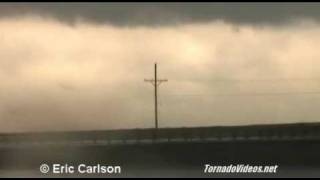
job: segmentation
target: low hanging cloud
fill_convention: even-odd
[[[0,132],[63,130],[79,130],[153,127],[153,86],[142,81],[146,78],[153,78],[153,64],[157,61],[160,78],[166,78],[170,80],[160,85],[159,98],[160,127],[234,125],[302,122],[319,122],[320,115],[317,108],[320,104],[320,53],[318,49],[320,45],[320,25],[311,19],[303,19],[280,26],[263,25],[259,26],[232,23],[218,20],[201,23],[187,23],[169,26],[145,26],[121,27],[108,24],[96,24],[80,21],[72,25],[67,24],[54,19],[31,15],[22,17],[2,17],[0,21]]]
[[[70,3],[66,2],[48,3],[39,2],[29,3],[8,3],[1,3],[0,10],[0,17],[16,17],[28,15],[39,15],[43,17],[52,17],[68,24],[76,24],[79,19],[93,23],[101,24],[108,23],[116,26],[131,27],[144,25],[145,26],[169,26],[187,23],[206,23],[217,20],[223,20],[234,24],[275,25],[279,26],[285,22],[303,18],[311,18],[318,22],[320,21],[319,3],[274,3],[270,2],[264,3],[229,3],[215,3],[211,2],[189,3],[177,2],[175,3],[169,2],[150,3],[150,2],[135,4],[137,3],[102,3],[88,3],[78,2]]]

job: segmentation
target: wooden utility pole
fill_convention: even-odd
[[[166,82],[169,80],[165,79],[158,79],[157,76],[157,63],[155,63],[154,68],[154,79],[147,79],[143,80],[146,82],[150,82],[153,85],[155,89],[154,90],[154,101],[155,105],[154,103],[155,109],[155,128],[158,129],[158,101],[157,103],[158,94],[157,96],[158,91],[158,87],[162,82]]]

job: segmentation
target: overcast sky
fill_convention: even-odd
[[[0,3],[0,132],[28,131],[112,129],[153,127],[153,85],[143,82],[144,78],[152,78],[154,61],[158,63],[159,77],[170,80],[160,85],[159,96],[159,127],[235,125],[306,122],[319,122],[320,88],[320,4],[302,3],[291,4],[213,3],[168,3],[47,3]]]
[[[126,26],[131,26],[148,25],[152,26],[161,25],[161,26],[188,23],[207,23],[216,20],[222,20],[238,24],[271,24],[280,25],[286,22],[302,18],[311,18],[317,21],[320,19],[319,7],[319,3],[111,3],[107,4],[103,3],[2,3],[0,9],[0,15],[3,17],[33,15],[49,16],[68,23],[75,23],[80,19],[88,22],[101,23],[109,23],[113,25]]]

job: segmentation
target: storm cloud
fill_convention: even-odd
[[[197,21],[196,15],[188,15],[192,20],[181,23],[156,26],[120,26],[106,19],[122,11],[115,8],[111,15],[101,15],[104,23],[92,23],[84,19],[91,18],[84,11],[88,13],[98,5],[81,5],[82,11],[76,6],[69,5],[64,8],[54,5],[53,11],[63,19],[69,19],[68,13],[87,18],[68,23],[54,16],[48,16],[35,12],[44,10],[33,4],[26,8],[25,12],[34,12],[27,15],[11,12],[14,16],[1,11],[0,26],[0,132],[27,131],[110,129],[127,128],[144,128],[153,126],[153,87],[142,80],[153,77],[153,63],[158,62],[159,76],[170,80],[160,85],[159,104],[160,127],[204,126],[258,124],[304,122],[319,122],[320,88],[320,53],[317,49],[320,45],[320,25],[316,17],[310,18],[297,18],[280,25],[265,23],[259,25],[233,22],[218,16],[210,20]],[[118,8],[127,9],[131,12],[144,6],[131,5]],[[130,17],[124,15],[120,24],[129,24]],[[11,9],[6,5],[0,5],[0,9]],[[189,5],[175,6],[179,9]],[[201,9],[205,12],[206,8],[201,5]],[[175,14],[182,13],[178,9]],[[271,20],[273,13],[269,12]]]
[[[107,23],[118,26],[157,26],[174,25],[188,23],[204,23],[217,20],[223,20],[232,23],[240,24],[261,25],[269,24],[282,25],[297,19],[312,19],[316,21],[320,21],[320,7],[319,3],[1,3],[0,10],[0,17],[39,15],[54,18],[66,23],[73,24],[80,20],[95,23]]]

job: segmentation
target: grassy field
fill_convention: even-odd
[[[0,149],[0,163],[2,176],[12,177],[13,176],[39,176],[43,175],[39,171],[39,165],[43,163],[51,164],[56,163],[77,165],[83,163],[90,165],[100,164],[109,165],[118,165],[122,166],[122,174],[113,176],[120,177],[147,177],[151,176],[158,177],[211,177],[220,176],[225,177],[233,176],[237,177],[250,176],[267,177],[265,176],[278,177],[302,177],[320,177],[320,141],[314,140],[297,140],[295,141],[248,141],[204,143],[169,143],[157,144],[108,146],[72,147],[57,146],[14,149]],[[274,174],[207,174],[203,173],[205,164],[220,165],[240,164],[261,165],[279,165],[278,173]],[[61,174],[57,175],[49,174],[44,175],[56,177],[65,176],[79,176],[77,175]],[[96,174],[89,175],[90,176],[101,176]]]
[[[315,123],[303,124],[261,125],[248,126],[183,128],[168,128],[156,130],[150,129],[117,130],[97,131],[61,132],[29,133],[13,133],[0,135],[0,177],[24,177],[43,176],[47,177],[92,176],[141,177],[214,177],[218,176],[225,177],[233,176],[238,177],[252,176],[265,177],[320,177],[320,123]],[[93,165],[106,165],[121,166],[121,174],[86,174],[41,174],[38,167],[44,163],[50,165],[54,164],[71,165],[76,166],[80,164]],[[248,165],[279,165],[278,172],[274,174],[204,174],[204,168],[205,164],[224,166],[241,164]],[[82,146],[76,146],[74,142],[80,142]],[[105,144],[96,143],[104,139]],[[119,142],[112,145],[113,140]],[[149,143],[142,143],[147,139]],[[154,143],[154,140],[162,141]],[[45,144],[49,142],[54,144]]]

